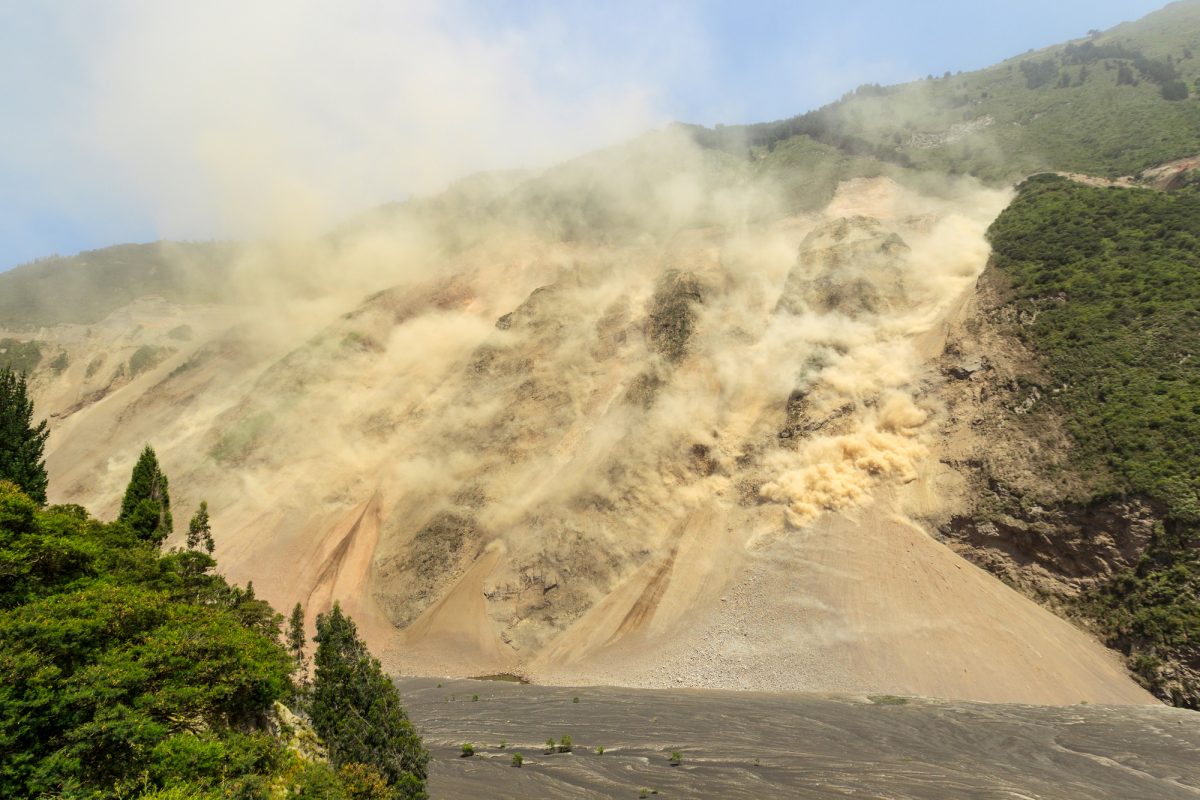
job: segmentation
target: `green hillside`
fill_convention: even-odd
[[[1006,303],[1035,314],[1036,322],[1013,331],[1043,358],[1052,391],[1047,402],[1066,423],[1074,441],[1073,466],[1090,493],[1079,502],[1095,508],[1114,498],[1137,497],[1161,511],[1154,538],[1134,569],[1123,572],[1083,599],[1082,610],[1096,621],[1111,643],[1123,651],[1147,685],[1176,704],[1200,707],[1200,643],[1194,639],[1200,626],[1200,365],[1194,355],[1200,351],[1200,191],[1192,187],[1175,196],[1144,189],[1094,188],[1049,175],[1031,178],[990,229],[995,268],[1006,278]]]
[[[1064,44],[1020,55],[985,69],[892,86],[865,85],[826,107],[782,121],[700,132],[698,139],[709,147],[750,149],[756,157],[786,167],[774,154],[781,145],[801,136],[836,148],[846,154],[872,157],[895,165],[953,173],[970,173],[989,180],[1008,181],[1042,170],[1068,170],[1115,177],[1200,151],[1200,4],[1192,0],[1171,5],[1136,22],[1128,23]]]
[[[212,302],[220,300],[236,248],[230,244],[160,242],[141,245],[121,245],[82,253],[76,256],[47,258],[0,273],[0,328],[14,329],[53,325],[62,322],[89,324],[98,322],[114,311],[140,297],[156,295],[175,302]]]

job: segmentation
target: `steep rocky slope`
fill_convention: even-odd
[[[520,670],[544,679],[638,684],[897,692],[996,700],[1135,702],[1149,701],[1096,642],[947,551],[920,522],[957,501],[930,446],[942,412],[931,362],[988,255],[982,233],[1009,195],[965,182],[932,197],[881,178],[846,182],[822,214],[779,217],[769,224],[684,227],[663,238],[566,243],[537,234],[483,238],[449,258],[439,274],[376,293],[291,347],[295,329],[280,337],[281,320],[304,320],[305,301],[251,318],[230,309],[143,304],[97,327],[65,326],[43,333],[68,355],[68,369],[37,375],[39,398],[56,423],[49,458],[55,496],[111,512],[139,444],[153,442],[186,506],[209,499],[223,566],[281,608],[300,600],[312,615],[340,597],[394,670],[461,675]],[[135,372],[128,364],[146,347],[160,359]]]
[[[1195,290],[1197,197],[1194,188],[1173,196],[1137,188],[1095,187],[1042,175],[1023,184],[1020,197],[992,228],[997,257],[981,279],[970,308],[953,330],[941,367],[949,379],[942,393],[949,410],[941,456],[968,478],[970,511],[936,523],[954,546],[1023,591],[1089,624],[1126,656],[1141,680],[1170,702],[1195,707],[1200,703],[1200,662],[1193,639],[1200,613],[1197,603],[1195,437],[1197,375],[1190,358],[1197,340]]]
[[[1168,54],[1178,75],[1196,74],[1174,35],[1159,49],[1152,33],[1167,17],[1195,39],[1194,4],[1182,4],[1136,25],[1038,55],[1069,75],[1066,86],[1030,85],[1021,60],[980,73],[856,95],[796,121],[717,132],[678,127],[538,173],[476,177],[436,197],[377,210],[313,241],[115,251],[31,266],[1,277],[0,357],[30,369],[39,409],[51,418],[51,498],[111,515],[142,444],[156,447],[183,510],[208,499],[223,568],[281,608],[302,601],[311,617],[339,598],[392,670],[462,675],[522,671],[546,681],[904,693],[1018,702],[1153,702],[1095,637],[1137,655],[1082,608],[1144,559],[1164,511],[1143,491],[1098,495],[1072,456],[1080,430],[1044,398],[1057,390],[1045,352],[1019,334],[1026,321],[989,263],[985,232],[1013,197],[1006,180],[1031,167],[1135,174],[1173,189],[1190,182],[1188,161],[1155,173],[1156,162],[1198,151],[1195,99],[1169,99],[1149,77],[1131,87],[1116,77],[1125,68],[1152,75]],[[1192,677],[1138,672],[1162,696],[1190,703]],[[1077,101],[1098,132],[1124,145],[1081,141],[1067,122]],[[1146,120],[1166,125],[1161,138],[1142,148]],[[994,184],[945,172],[979,172]]]

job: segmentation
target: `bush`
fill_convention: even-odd
[[[472,743],[463,743],[461,746],[461,757],[470,757],[475,754],[475,750]]]
[[[672,766],[678,766],[682,763],[683,757],[681,751],[675,750],[671,751],[669,761]]]
[[[523,755],[519,752],[515,752],[512,756],[511,763],[513,767],[521,767],[523,763]]]
[[[572,738],[568,735],[564,735],[561,739],[557,749],[561,753],[568,753],[572,752]]]

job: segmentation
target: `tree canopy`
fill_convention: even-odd
[[[168,480],[161,470],[154,450],[147,444],[135,465],[123,499],[118,520],[127,524],[139,538],[160,545],[174,529],[171,513]]]
[[[334,765],[363,764],[375,769],[406,798],[423,798],[428,755],[402,707],[398,691],[359,638],[355,624],[335,602],[330,612],[317,616],[315,667],[311,714],[314,728],[324,741]]]
[[[45,503],[48,480],[42,456],[48,432],[45,420],[34,423],[33,403],[28,397],[26,376],[7,368],[0,368],[0,480],[10,481],[18,486],[26,495],[39,503]]]
[[[354,625],[337,607],[322,619],[321,723],[329,758],[294,743],[306,739],[294,726],[306,726],[297,661],[281,641],[282,617],[247,588],[230,585],[215,570],[216,560],[199,549],[160,551],[160,539],[122,520],[108,523],[93,519],[81,506],[41,506],[12,482],[0,481],[0,797],[52,797],[70,800],[141,797],[162,800],[286,800],[393,800],[424,797],[426,754],[404,712],[397,691],[357,637]],[[165,507],[166,481],[148,447],[134,475],[144,494],[130,491],[135,511],[158,491]],[[195,543],[204,544],[207,521],[199,514]],[[290,703],[301,715],[291,718],[279,704]],[[289,644],[303,648],[302,631]]]

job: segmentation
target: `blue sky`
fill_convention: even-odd
[[[478,169],[543,165],[677,119],[708,124],[773,120],[817,107],[864,82],[894,83],[945,72],[979,68],[1019,53],[1142,16],[1163,4],[1133,0],[822,2],[767,0],[671,2],[415,2],[283,0],[276,2],[111,0],[105,3],[0,1],[0,270],[52,253],[66,254],[119,242],[174,238],[202,239],[316,231],[341,217],[382,202],[437,189],[445,182]]]

